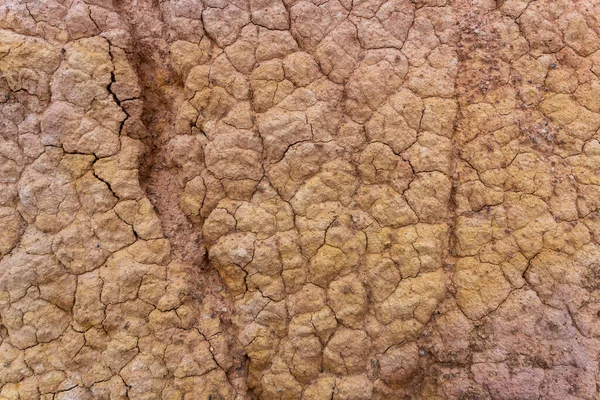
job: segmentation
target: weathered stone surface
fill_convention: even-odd
[[[366,1],[224,0],[55,1],[3,0],[0,11],[0,399],[10,399],[598,399],[600,342],[600,5],[593,0],[370,0]]]

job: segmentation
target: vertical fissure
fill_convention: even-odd
[[[162,225],[165,237],[169,240],[172,259],[194,266],[188,279],[193,279],[196,291],[190,295],[202,307],[193,312],[206,314],[196,316],[201,320],[208,318],[218,318],[225,331],[218,333],[226,336],[226,347],[218,349],[218,357],[213,354],[216,364],[226,372],[229,382],[240,395],[246,393],[245,380],[247,365],[246,356],[237,340],[237,330],[231,322],[234,312],[230,299],[229,291],[216,270],[210,267],[207,250],[202,237],[202,220],[191,221],[183,212],[180,203],[185,183],[180,166],[170,158],[168,143],[178,135],[175,126],[177,110],[184,96],[184,79],[173,68],[170,49],[169,27],[163,16],[163,4],[157,0],[142,0],[137,2],[117,1],[117,7],[121,16],[128,24],[132,42],[132,52],[127,54],[130,63],[136,72],[141,90],[140,97],[142,108],[139,117],[145,129],[135,131],[134,138],[141,140],[146,148],[139,169],[140,184],[157,213]],[[210,344],[213,338],[208,337]]]

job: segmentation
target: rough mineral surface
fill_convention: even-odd
[[[278,399],[282,400],[443,399],[600,399],[600,1],[589,0],[0,0],[0,399]]]

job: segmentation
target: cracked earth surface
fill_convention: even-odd
[[[600,2],[595,0],[0,0],[0,399],[590,399],[600,399]]]

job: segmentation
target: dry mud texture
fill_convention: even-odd
[[[0,0],[0,399],[598,399],[600,339],[600,3],[595,0],[310,0]]]

